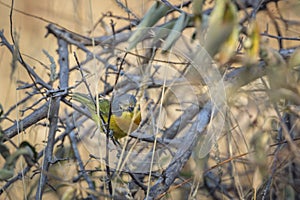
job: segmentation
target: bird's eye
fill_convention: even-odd
[[[128,112],[132,112],[134,108],[131,106],[130,105],[127,109]]]

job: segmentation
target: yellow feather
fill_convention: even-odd
[[[138,128],[139,125],[141,120],[141,114],[139,111],[136,115],[136,117],[134,121],[133,120],[133,111],[132,113],[128,112],[123,112],[121,116],[119,117],[115,116],[117,115],[112,115],[110,121],[110,128],[113,132],[113,134],[116,139],[119,139],[126,136]]]

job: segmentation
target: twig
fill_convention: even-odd
[[[174,11],[174,10],[179,12],[180,13],[186,13],[184,11],[179,8],[179,6],[175,6],[171,4],[168,0],[161,0],[163,3]]]
[[[84,167],[82,160],[77,147],[77,140],[74,131],[72,131],[69,135],[69,136],[71,143],[75,158],[77,161],[78,166],[84,178],[88,184],[88,186],[91,191],[95,191],[95,187],[93,182],[88,175],[85,170]],[[96,199],[94,195],[91,194],[89,197],[89,198],[94,199]]]
[[[286,37],[278,35],[274,35],[266,33],[262,33],[259,35],[265,36],[271,38],[273,38],[279,40],[289,40],[296,41],[300,41],[300,38],[298,37]]]
[[[17,59],[23,66],[26,70],[33,83],[38,91],[40,91],[41,94],[43,94],[40,90],[38,86],[36,85],[38,84],[42,85],[44,88],[48,89],[52,89],[50,85],[43,81],[34,70],[34,69],[27,64],[23,59],[19,50],[14,49],[14,46],[10,44],[9,43],[6,39],[3,32],[5,31],[1,30],[0,33],[1,43],[5,45],[13,55],[15,51],[18,51],[18,54]]]
[[[110,123],[112,112],[112,104],[114,100],[114,93],[112,93],[112,95],[110,103],[108,117],[106,129],[106,158],[109,162],[109,150],[108,150],[110,135]],[[112,195],[112,184],[110,174],[110,169],[109,165],[106,165],[106,172],[108,176],[108,185],[110,194]],[[126,52],[121,62],[120,67],[117,74],[114,85],[116,85],[118,82],[121,70],[122,70],[124,61],[127,54]],[[115,144],[116,140],[115,142],[113,138],[113,141]]]
[[[137,20],[138,20],[140,19],[136,16],[138,15],[134,15],[136,14],[134,13],[129,9],[127,5],[125,6],[120,0],[115,0],[115,1],[117,4],[119,6],[129,14],[130,14]],[[127,4],[127,2],[125,3]]]
[[[18,127],[16,122],[10,127],[3,131],[9,138],[12,138],[18,134],[16,133],[23,131],[29,127],[35,124],[41,120],[46,118],[47,117],[47,113],[49,106],[49,102],[45,103],[45,104],[38,108],[32,113],[26,117],[22,120],[19,121],[19,127],[21,127],[21,130],[18,130]]]
[[[268,15],[269,15],[270,18],[274,25],[276,31],[278,35],[278,41],[279,49],[283,49],[283,45],[281,37],[282,37],[281,29],[280,29],[279,25],[274,16],[272,12],[267,8],[266,10]]]
[[[83,82],[85,86],[88,91],[88,93],[90,96],[94,104],[95,106],[96,104],[96,102],[94,98],[92,98],[92,93],[89,86],[87,82],[84,74],[83,73],[81,66],[77,57],[76,52],[73,53],[76,63],[77,63],[77,65],[78,69],[81,75],[82,81]]]

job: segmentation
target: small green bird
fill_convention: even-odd
[[[111,105],[112,105],[109,127],[112,132],[115,139],[117,140],[126,136],[132,132],[137,129],[141,121],[141,113],[139,109],[134,113],[136,105],[136,99],[133,95],[129,94],[124,94],[119,96],[115,96],[113,101]],[[96,111],[97,105],[94,104],[94,102],[88,95],[80,93],[75,93],[72,97],[72,99],[86,106],[91,114],[93,119],[96,123],[100,122],[100,116],[98,116]],[[108,121],[110,106],[110,102],[108,99],[100,98],[99,101],[99,112],[102,116],[106,124]]]

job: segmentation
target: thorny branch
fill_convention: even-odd
[[[47,143],[44,154],[44,158],[41,169],[41,173],[39,182],[36,195],[36,199],[42,199],[44,187],[47,181],[47,173],[48,171],[53,158],[53,152],[55,141],[55,137],[57,130],[59,115],[59,111],[60,103],[62,96],[57,96],[55,97],[50,97],[48,114],[49,113],[47,117],[49,120],[49,129]],[[68,44],[67,42],[60,38],[58,38],[58,47],[60,70],[60,75],[59,80],[60,88],[68,88],[69,73]],[[67,93],[63,94],[61,95],[67,95],[65,94]]]

